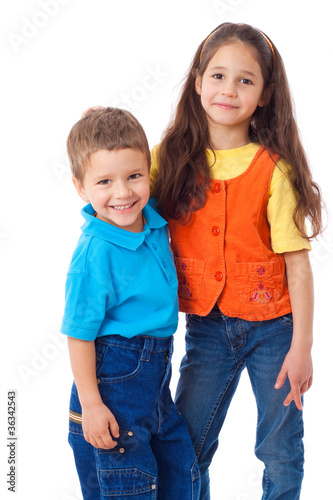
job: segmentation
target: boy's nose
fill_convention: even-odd
[[[125,183],[121,182],[118,182],[115,187],[114,192],[115,197],[120,198],[124,198],[130,196],[132,193],[132,191],[129,185]]]

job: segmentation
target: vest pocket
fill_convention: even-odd
[[[192,300],[197,299],[201,291],[205,261],[196,259],[192,259],[179,257],[175,257],[175,261],[177,273],[178,281],[178,293],[179,297],[183,299]]]
[[[255,305],[265,304],[279,300],[282,295],[284,280],[284,276],[281,270],[281,266],[279,261],[273,261],[271,262],[251,262],[247,263],[241,262],[236,262],[235,267],[235,279],[237,292],[241,302],[247,303]]]

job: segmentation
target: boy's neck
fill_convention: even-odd
[[[95,211],[94,217],[107,223],[115,227],[126,230],[130,232],[142,232],[144,227],[145,221],[143,214],[143,212],[141,212],[141,217],[137,219],[136,224],[130,227],[132,228],[130,229],[125,226],[120,226],[116,224],[111,220],[104,217],[96,212]]]

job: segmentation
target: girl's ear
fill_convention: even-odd
[[[198,95],[201,95],[202,89],[202,77],[199,75],[196,76],[195,85],[195,89]]]
[[[263,107],[267,105],[270,101],[271,98],[274,91],[274,83],[271,83],[263,92],[258,104],[259,107]]]
[[[72,176],[72,180],[76,190],[78,194],[84,201],[89,203],[90,200],[88,198],[85,191],[83,186],[79,180],[77,178],[73,177]]]

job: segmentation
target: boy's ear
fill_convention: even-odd
[[[202,88],[202,78],[201,76],[197,74],[195,81],[195,89],[197,93],[197,94],[201,96]]]
[[[85,202],[89,202],[89,200],[85,192],[84,188],[81,183],[77,178],[73,177],[72,176],[72,180],[76,190],[78,194]]]
[[[267,105],[270,101],[271,98],[274,91],[274,83],[271,83],[263,92],[258,104],[259,107],[263,107]]]

